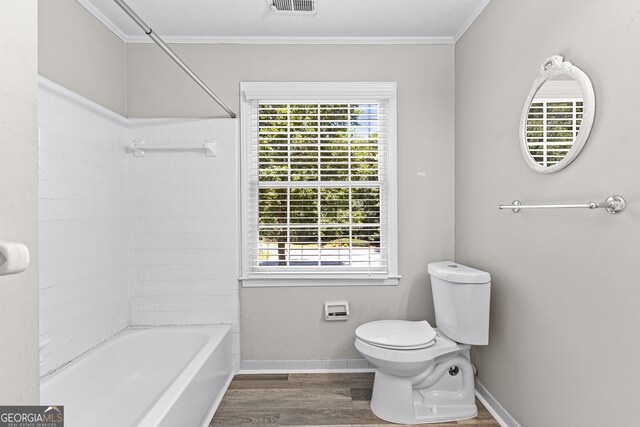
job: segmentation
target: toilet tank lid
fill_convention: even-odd
[[[489,273],[481,270],[476,269],[451,261],[441,261],[428,264],[428,272],[430,275],[441,279],[450,282],[469,284],[485,284],[490,282],[491,278]]]

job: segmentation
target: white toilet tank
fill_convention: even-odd
[[[449,338],[461,344],[480,345],[487,345],[489,334],[489,320],[491,277],[489,273],[450,261],[433,262],[428,265],[428,273],[430,274],[434,304],[436,324],[440,331]]]

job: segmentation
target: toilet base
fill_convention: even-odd
[[[468,352],[449,355],[437,361],[426,376],[422,373],[413,377],[401,377],[388,374],[380,370],[376,370],[371,405],[372,412],[380,418],[390,422],[407,424],[430,423],[451,421],[472,418],[477,415],[477,409],[475,401],[473,367],[469,361]],[[456,375],[450,375],[449,369],[454,366],[458,366],[458,371]]]

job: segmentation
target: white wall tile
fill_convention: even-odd
[[[142,158],[129,157],[128,164],[129,183],[132,187],[132,225],[129,229],[130,254],[129,261],[137,273],[130,275],[131,305],[131,325],[202,324],[229,323],[239,330],[239,315],[237,271],[237,197],[235,148],[223,157],[207,157],[198,153],[148,153]],[[128,133],[128,139],[146,138],[147,144],[160,145],[192,145],[202,142],[215,132],[233,148],[235,139],[235,122],[227,120],[170,120],[135,120]],[[206,185],[205,177],[222,169],[226,170],[220,186]],[[233,338],[234,364],[239,367],[239,333],[234,333]]]
[[[122,214],[117,205],[109,204],[117,201],[123,188],[126,169],[126,159],[120,150],[105,150],[105,141],[114,146],[125,128],[109,118],[80,105],[66,97],[46,89],[39,91],[39,122],[47,128],[41,135],[41,165],[47,168],[41,171],[39,211],[40,225],[40,336],[51,341],[43,353],[45,365],[40,369],[43,374],[71,360],[129,324],[127,281],[119,272],[126,269],[126,244],[120,244],[124,239]],[[100,134],[90,132],[100,128]]]
[[[237,192],[235,146],[235,121],[210,119],[117,120],[72,101],[78,95],[55,93],[46,89],[40,91],[39,108],[41,130],[40,239],[41,338],[51,342],[43,352],[44,363],[40,373],[46,373],[64,364],[130,325],[177,325],[227,323],[232,325],[234,365],[239,366],[239,323],[237,237]],[[197,144],[215,135],[219,143],[221,156],[209,157],[191,152],[147,153],[145,157],[128,156],[123,148],[132,140],[140,138],[153,145]]]

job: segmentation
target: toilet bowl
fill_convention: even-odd
[[[470,345],[487,344],[488,337],[490,277],[488,273],[448,261],[429,264],[428,272],[431,276],[437,325],[442,327],[433,329],[427,321],[382,320],[366,323],[356,329],[355,347],[376,369],[371,405],[371,409],[378,417],[391,422],[409,424],[442,422],[471,418],[477,415],[474,392],[474,368],[470,361]]]

